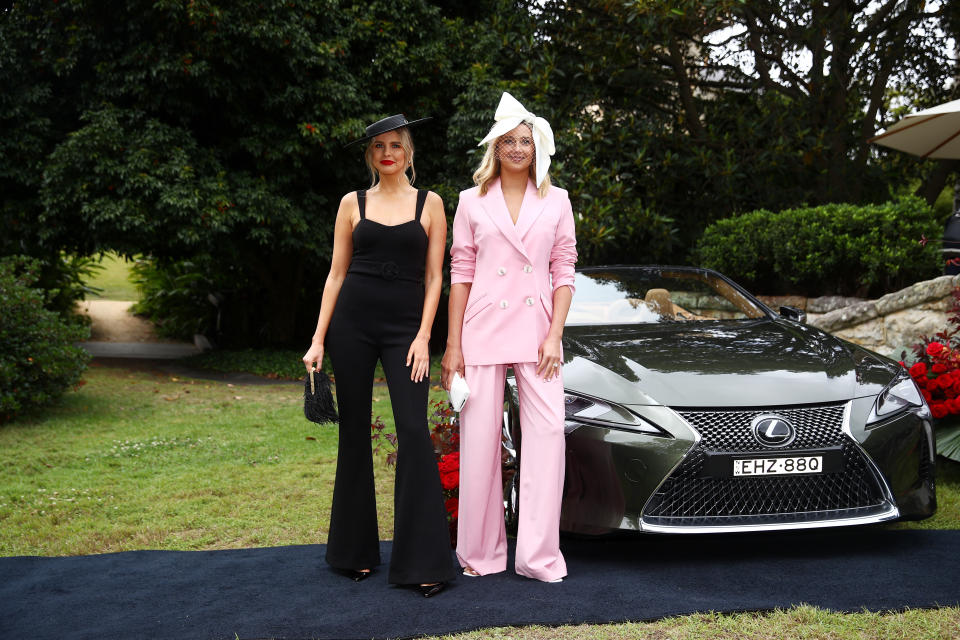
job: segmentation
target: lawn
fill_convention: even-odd
[[[101,289],[99,293],[91,296],[91,299],[97,299],[127,301],[136,301],[140,299],[138,291],[129,279],[131,263],[113,253],[106,253],[100,261],[101,269],[97,269],[95,274],[84,283],[88,285]]]
[[[336,456],[336,431],[303,420],[299,383],[241,386],[96,365],[85,374],[86,385],[66,396],[59,406],[31,414],[0,429],[0,555],[75,555],[141,549],[213,549],[325,543]],[[808,607],[767,614],[694,615],[648,623],[488,629],[455,636],[460,639],[497,638],[539,639],[648,638],[960,638],[960,608],[885,614],[836,614]],[[928,521],[890,525],[902,528],[960,528],[960,464],[944,461],[938,466],[939,513]],[[391,538],[393,472],[378,455],[376,478],[381,537]],[[393,426],[386,390],[376,387],[375,412]]]

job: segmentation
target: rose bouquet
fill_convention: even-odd
[[[909,367],[909,372],[929,405],[934,418],[940,419],[950,415],[960,415],[960,354],[957,349],[952,349],[943,343],[933,341],[925,346],[924,353],[930,361],[919,360]]]
[[[940,454],[960,462],[960,426],[952,416],[960,416],[960,287],[953,290],[953,301],[947,321],[950,326],[930,337],[922,337],[921,342],[913,346],[914,360],[910,365],[906,361],[906,351],[902,355],[901,365],[908,369],[909,374],[919,388],[937,422],[937,450]]]
[[[458,510],[460,456],[459,449],[459,425],[457,416],[447,400],[438,400],[432,404],[433,411],[430,416],[431,439],[433,443],[445,501],[444,501],[450,527],[451,543],[455,546],[457,526]]]

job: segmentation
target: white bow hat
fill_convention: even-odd
[[[544,119],[526,110],[520,102],[507,92],[503,92],[494,117],[495,123],[488,134],[480,141],[479,146],[494,140],[517,127],[523,121],[531,126],[534,138],[536,159],[536,184],[539,189],[547,174],[551,156],[555,153],[554,138],[550,124]]]

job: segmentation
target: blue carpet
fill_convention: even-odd
[[[385,566],[363,583],[355,583],[329,569],[323,562],[324,548],[316,545],[213,551],[138,551],[89,556],[0,558],[0,639],[215,639],[400,638],[456,632],[491,626],[639,621],[695,612],[765,610],[805,603],[836,611],[889,610],[960,605],[960,531],[893,531],[873,527],[843,530],[732,536],[645,536],[598,540],[563,539],[562,544],[570,574],[562,584],[542,584],[509,572],[481,578],[460,577],[443,593],[428,601],[409,589],[387,585]],[[391,544],[382,544],[384,560],[390,556]]]

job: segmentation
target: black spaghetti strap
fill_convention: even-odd
[[[415,220],[419,222],[421,217],[422,212],[424,205],[428,192],[427,190],[422,189],[418,190],[417,203],[415,215]]]
[[[357,193],[358,202],[360,218],[361,220],[365,219],[365,194],[366,190],[358,190]]]

